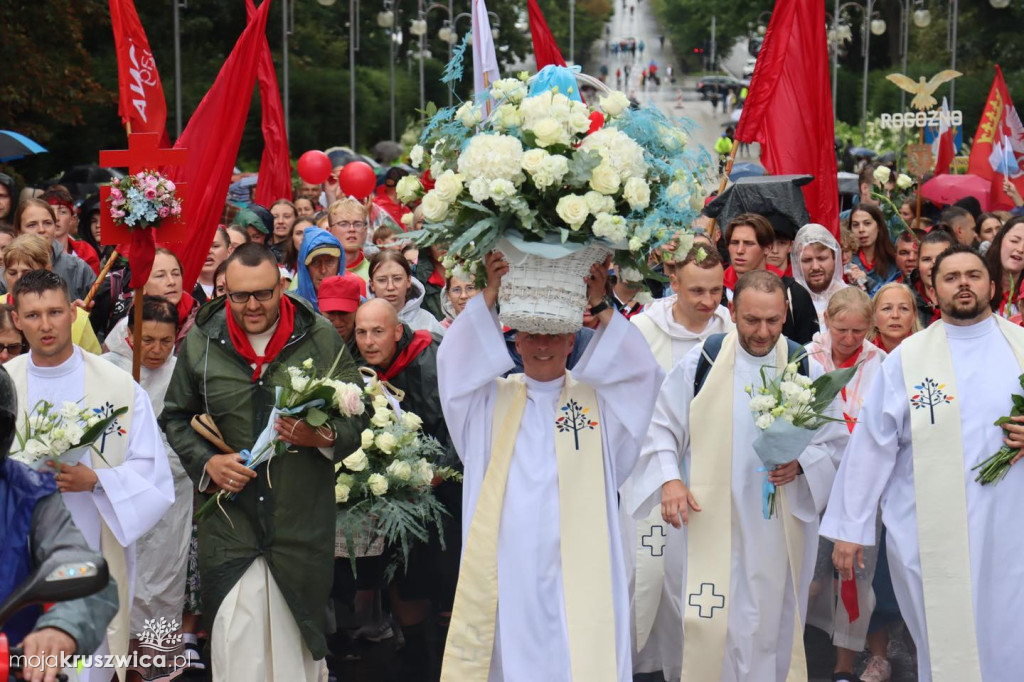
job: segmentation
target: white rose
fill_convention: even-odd
[[[343,504],[347,502],[349,498],[350,490],[349,486],[339,482],[336,484],[335,491],[336,504]]]
[[[768,413],[757,418],[755,422],[757,428],[763,431],[769,428],[774,421],[774,417]]]
[[[619,189],[621,180],[619,175],[610,163],[602,162],[592,172],[589,184],[592,189],[604,195],[611,195],[616,193]]]
[[[896,184],[899,189],[906,190],[912,187],[914,183],[913,179],[909,176],[901,173],[897,177]]]
[[[532,175],[540,170],[543,167],[545,159],[551,155],[546,151],[542,149],[530,149],[523,154],[521,162],[521,169]]]
[[[883,186],[890,180],[892,174],[890,168],[884,166],[878,166],[873,172],[873,177],[876,185]]]
[[[413,471],[411,466],[408,462],[400,460],[395,460],[390,463],[386,469],[387,474],[392,478],[399,481],[406,482],[412,478]]]
[[[369,476],[367,483],[371,493],[376,496],[384,495],[388,490],[388,482],[386,477],[378,473],[374,473]]]
[[[28,441],[25,446],[24,451],[29,456],[34,459],[39,457],[47,453],[47,448],[45,444],[38,440],[33,439]]]
[[[579,134],[588,132],[591,125],[589,111],[585,105],[573,106],[567,122],[569,129],[574,133]],[[580,104],[574,102],[574,105]]]
[[[469,191],[473,201],[480,203],[490,198],[490,184],[487,178],[479,177],[471,181],[469,185]]]
[[[70,444],[75,445],[79,443],[84,435],[84,429],[76,422],[71,422],[66,425],[65,432],[65,437]]]
[[[361,434],[361,447],[366,448],[370,447],[373,443],[374,439],[374,435],[373,431],[369,429],[364,429]]]
[[[376,410],[371,420],[372,425],[380,428],[384,428],[391,424],[392,416],[392,411],[385,409],[383,410]]]
[[[603,112],[607,115],[614,118],[622,114],[630,105],[628,97],[620,91],[613,91],[606,96],[599,97],[599,104]]]
[[[491,87],[491,95],[494,99],[499,101],[504,100],[514,103],[519,103],[524,99],[528,91],[526,85],[521,80],[514,78],[506,78],[496,81]]]
[[[556,214],[573,230],[579,230],[590,214],[587,205],[583,197],[574,194],[570,194],[560,198],[556,206]]]
[[[500,178],[490,181],[488,191],[491,199],[500,205],[506,202],[517,194],[517,188],[512,182],[506,179]]]
[[[647,183],[644,179],[636,177],[632,177],[626,180],[623,189],[623,196],[629,204],[631,209],[636,210],[641,210],[647,208],[650,203],[651,194],[650,189]]]
[[[446,219],[449,209],[450,203],[445,201],[440,196],[435,190],[432,190],[425,195],[421,204],[423,216],[426,222],[433,223],[440,223]]]
[[[401,216],[400,221],[403,227],[407,231],[412,231],[414,224],[414,214],[411,212],[407,212]]]
[[[534,134],[536,144],[540,147],[547,147],[558,144],[568,144],[569,140],[568,135],[563,125],[553,118],[545,118],[536,122],[530,129]]]
[[[421,418],[413,412],[408,411],[404,411],[401,420],[401,424],[406,428],[412,430],[419,429],[423,423]]]
[[[595,217],[595,221],[593,225],[593,232],[596,237],[603,238],[613,243],[619,243],[627,238],[627,230],[625,220],[620,216],[607,213],[600,213]]]
[[[302,366],[303,368],[308,370],[313,368],[313,360],[310,358],[308,358],[302,362]]]
[[[389,403],[386,397],[379,394],[374,396],[372,402],[372,406],[377,410],[383,410],[388,409]]]
[[[418,177],[411,175],[406,175],[399,179],[396,185],[396,193],[398,200],[402,203],[410,203],[416,200],[421,194],[423,187]]]
[[[589,211],[595,216],[602,212],[612,213],[616,207],[613,199],[599,192],[591,190],[584,195],[584,198],[587,203]]]
[[[482,114],[479,108],[474,105],[471,101],[467,101],[456,111],[455,118],[467,128],[472,128],[479,124],[482,120]]]
[[[59,413],[63,419],[67,421],[74,421],[78,419],[82,410],[79,407],[77,403],[69,401],[64,401]]]
[[[645,244],[644,240],[636,236],[634,236],[629,238],[628,246],[629,250],[634,252],[640,250]]]
[[[419,168],[423,162],[424,154],[424,149],[421,145],[417,144],[410,150],[410,164],[415,168]]]
[[[98,413],[93,412],[90,416],[86,418],[85,422],[86,424],[86,428],[91,428],[102,420],[102,418]]]
[[[452,171],[448,170],[435,180],[434,190],[442,200],[450,204],[456,200],[463,190],[464,185],[463,176]]]
[[[420,458],[416,464],[416,469],[415,473],[416,477],[416,484],[423,486],[428,485],[433,481],[434,474],[434,470],[430,463],[424,458]]]
[[[374,443],[379,450],[385,454],[391,454],[398,445],[397,439],[391,433],[381,433],[376,436]]]
[[[342,464],[348,469],[356,472],[363,471],[368,465],[368,459],[364,451],[360,448],[350,455],[342,460]]]

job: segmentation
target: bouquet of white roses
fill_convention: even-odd
[[[689,225],[703,205],[703,169],[709,161],[705,152],[691,152],[683,127],[652,107],[634,108],[624,94],[563,68],[547,67],[528,82],[525,77],[500,79],[490,86],[488,103],[469,102],[436,112],[409,156],[414,166],[428,168],[435,185],[427,192],[416,178],[405,177],[398,187],[400,200],[411,201],[421,197],[425,228],[413,236],[422,247],[444,242],[452,259],[463,261],[479,260],[503,237],[521,243],[603,245],[615,251],[615,263],[638,279],[650,275],[647,258],[652,248],[681,232],[689,233]],[[577,79],[596,84],[606,92],[587,105],[579,98]]]
[[[239,453],[245,458],[244,465],[252,469],[286,452],[290,446],[286,443],[278,440],[275,425],[279,417],[293,417],[306,423],[315,429],[329,429],[328,422],[335,414],[346,418],[364,414],[363,389],[356,385],[332,378],[343,353],[339,353],[327,373],[319,377],[311,358],[305,360],[300,367],[291,366],[287,368],[288,384],[275,387],[275,405],[263,430],[252,447]],[[215,505],[220,505],[223,498],[233,499],[234,495],[221,490],[217,493],[196,512],[196,519],[202,518]]]
[[[770,520],[776,511],[776,486],[768,480],[769,471],[795,460],[809,444],[817,430],[829,422],[844,420],[828,416],[825,412],[836,396],[855,374],[857,365],[828,372],[813,381],[800,371],[800,365],[806,362],[806,354],[791,358],[781,374],[769,380],[762,366],[760,387],[746,386],[745,390],[751,397],[749,406],[756,425],[761,433],[752,445],[764,465],[761,470],[765,475],[762,492],[763,517]]]
[[[900,227],[897,232],[907,231],[911,228],[902,217],[899,211],[900,205],[909,198],[915,182],[910,176],[902,173],[898,174],[894,181],[894,187],[891,191],[885,187],[892,179],[892,171],[888,166],[880,165],[873,171],[873,183],[876,188],[871,193],[872,198],[878,201],[880,208],[888,222],[896,222]]]
[[[127,406],[112,410],[100,408],[81,408],[77,402],[65,401],[59,409],[52,403],[41,399],[26,416],[23,429],[15,431],[16,444],[10,456],[36,470],[44,468],[50,460],[55,461],[59,468],[61,464],[74,465],[91,449],[102,458],[102,450],[95,444],[116,421],[118,417],[128,412]]]
[[[433,494],[432,486],[441,480],[458,479],[460,475],[452,468],[436,465],[447,456],[443,447],[433,438],[422,434],[422,420],[416,414],[393,405],[380,382],[372,381],[365,390],[372,397],[374,414],[369,428],[363,431],[361,447],[336,465],[337,541],[338,553],[349,556],[354,568],[360,539],[365,540],[365,535],[401,549],[401,557],[404,564],[413,542],[427,542],[432,527],[439,527],[446,510]],[[388,576],[397,566],[393,563],[388,566]]]

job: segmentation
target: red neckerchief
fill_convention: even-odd
[[[792,259],[787,259],[787,268],[783,274],[787,277],[793,277],[793,270]]]
[[[230,310],[226,310],[227,325],[230,339],[235,349],[249,365],[256,365],[251,379],[254,384],[260,378],[264,364],[274,359],[288,342],[294,330],[295,307],[285,295],[280,298],[280,314],[278,324],[265,350],[264,355],[257,355],[243,329],[239,326]]]
[[[863,350],[863,345],[857,349],[855,353],[842,363],[835,368],[838,369],[848,368],[854,366]],[[851,434],[856,423],[856,419],[844,412],[842,413]],[[846,387],[844,386],[841,390],[841,396],[844,401],[847,399]]]
[[[179,329],[182,328],[190,315],[195,304],[195,299],[187,292],[183,292],[178,304],[177,305],[177,312],[179,320]]]
[[[428,279],[428,283],[441,288],[445,286],[445,280],[444,276],[440,271],[439,265],[435,262],[433,272]]]
[[[884,346],[882,340],[881,334],[877,334],[872,341],[874,345],[887,353],[889,352]]]
[[[384,381],[389,381],[406,368],[429,347],[433,339],[431,332],[424,330],[418,330],[413,333],[413,336],[408,345],[399,353],[396,356],[389,367],[383,372],[378,371],[377,373],[380,379]]]
[[[725,270],[723,283],[726,289],[733,290],[738,280],[739,276],[732,265],[731,265]],[[771,264],[765,263],[765,269],[768,271],[781,277],[785,276],[783,272]]]
[[[865,271],[873,271],[875,263],[867,261],[863,254],[863,250],[859,248],[857,255],[859,259],[864,267]]]
[[[349,261],[346,253],[346,270],[348,271],[352,270],[356,268],[363,262],[364,258],[364,253],[362,249],[360,249],[357,257]]]

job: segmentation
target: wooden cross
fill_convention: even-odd
[[[105,167],[127,167],[131,174],[164,166],[184,166],[188,156],[187,150],[160,148],[160,134],[154,133],[128,133],[128,150],[100,150],[100,164]],[[103,186],[100,190],[100,218],[101,244],[117,245],[132,242],[132,233],[127,227],[115,224],[107,207],[111,187]],[[188,205],[185,200],[187,189],[184,184],[175,183],[177,197],[182,199],[183,211],[181,217],[162,219],[160,226],[160,243],[182,242],[188,239],[186,215]],[[141,367],[141,342],[143,289],[145,282],[136,282],[133,277],[135,320],[133,346],[133,378],[139,382]],[[112,254],[89,294],[87,301],[92,299],[98,286],[118,256],[116,249]]]

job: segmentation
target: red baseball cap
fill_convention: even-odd
[[[361,289],[365,285],[359,276],[343,275],[327,277],[323,280],[317,293],[320,312],[354,312],[358,308],[361,297]]]

